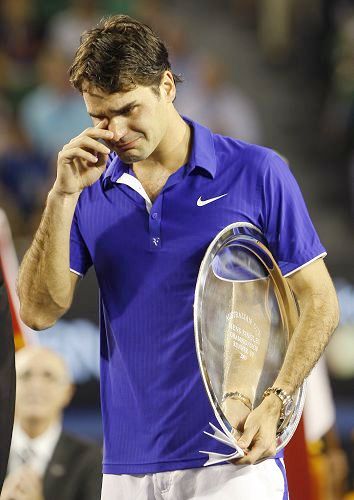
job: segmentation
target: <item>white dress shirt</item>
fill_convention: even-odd
[[[30,466],[41,476],[43,476],[52,456],[62,431],[62,426],[60,422],[58,422],[51,426],[42,434],[36,438],[32,439],[27,435],[18,423],[14,423],[13,433],[8,466],[8,473],[12,473],[21,466],[25,464]]]

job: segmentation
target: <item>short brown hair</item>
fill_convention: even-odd
[[[75,55],[74,61],[69,70],[71,84],[81,92],[85,82],[106,92],[111,93],[131,90],[137,85],[150,86],[157,91],[163,75],[166,70],[171,70],[167,49],[164,43],[150,27],[125,15],[115,15],[102,20],[98,26],[83,33],[80,40],[80,45]],[[175,83],[182,81],[181,76],[173,74]]]

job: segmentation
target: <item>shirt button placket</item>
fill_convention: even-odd
[[[150,248],[154,250],[159,250],[161,247],[161,236],[160,232],[161,218],[161,201],[156,200],[151,210],[149,221],[150,243]]]

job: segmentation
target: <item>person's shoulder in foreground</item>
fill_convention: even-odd
[[[0,440],[1,444],[0,451],[0,494],[6,472],[8,460],[11,438],[13,424],[15,401],[15,375],[14,352],[14,344],[9,302],[5,285],[2,273],[1,264],[0,266],[0,320],[2,336],[2,342],[0,354],[0,406],[1,410],[0,417]]]

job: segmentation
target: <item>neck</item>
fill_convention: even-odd
[[[34,439],[39,436],[43,434],[48,430],[50,426],[54,425],[58,421],[54,420],[49,420],[44,421],[40,420],[20,420],[19,424],[23,431],[32,439]]]
[[[165,134],[159,145],[151,155],[145,160],[134,164],[134,170],[149,167],[149,171],[153,167],[162,168],[171,174],[178,169],[188,161],[190,155],[191,143],[191,130],[188,124],[183,120],[174,107],[171,111],[171,115],[167,129]]]

